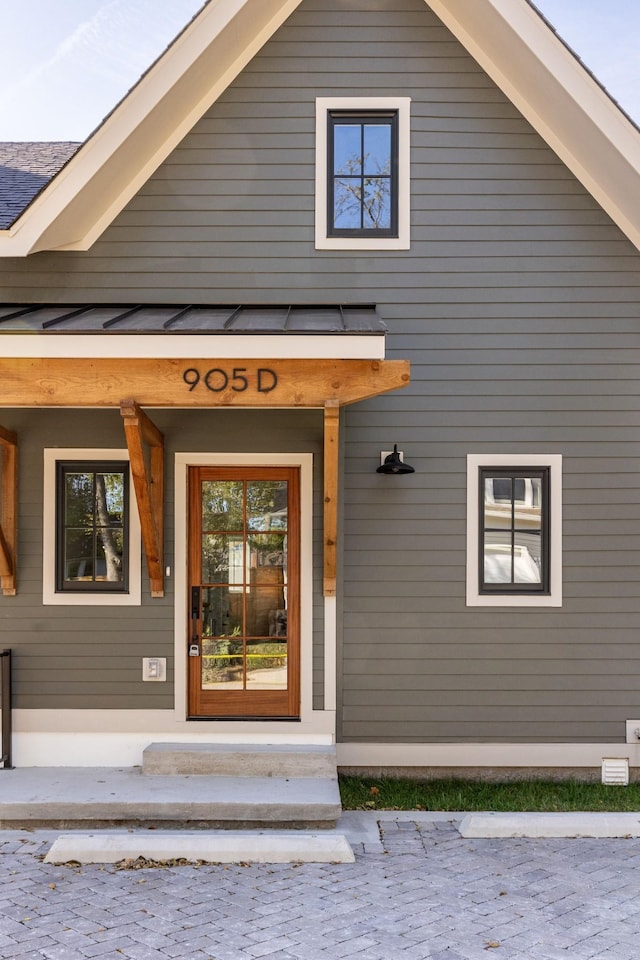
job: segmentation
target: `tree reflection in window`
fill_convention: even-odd
[[[123,592],[127,591],[128,464],[124,462],[99,463],[59,462],[57,468],[57,527],[56,590],[61,591],[110,590]]]

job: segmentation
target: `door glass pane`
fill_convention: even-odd
[[[235,530],[242,530],[243,524],[243,510],[242,506],[243,492],[243,483],[239,481],[203,481],[202,486],[202,530],[211,532]]]
[[[237,534],[204,534],[202,538],[202,583],[228,583],[242,586],[244,579],[243,558],[244,554],[242,537]]]
[[[286,481],[249,481],[247,485],[247,526],[249,530],[262,531],[287,529],[287,511],[288,505]]]
[[[247,689],[278,689],[283,690],[287,688],[287,644],[283,641],[274,641],[260,642],[248,641],[247,646]]]
[[[243,596],[242,591],[228,586],[220,587],[206,587],[202,589],[202,637],[236,637],[242,634],[242,604]]]
[[[202,673],[201,684],[204,689],[218,688],[227,690],[244,688],[244,670],[243,641],[238,639],[216,640],[203,638],[202,645]]]

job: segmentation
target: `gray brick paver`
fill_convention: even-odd
[[[386,854],[358,852],[355,865],[277,865],[180,867],[131,871],[105,867],[60,868],[42,864],[37,858],[49,845],[44,841],[0,840],[0,960],[123,960],[258,960],[336,960],[360,956],[375,960],[637,960],[640,931],[640,841],[463,840],[450,822],[382,821],[381,834]]]

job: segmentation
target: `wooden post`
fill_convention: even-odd
[[[324,522],[323,533],[324,549],[323,572],[323,592],[325,597],[336,596],[337,564],[338,509],[339,438],[339,403],[335,400],[328,400],[324,407]]]
[[[123,400],[120,404],[139,514],[143,544],[147,563],[152,597],[164,597],[163,513],[164,463],[164,439],[162,434],[134,400]],[[150,446],[150,464],[148,469],[144,451],[144,441]]]
[[[0,516],[0,580],[3,596],[15,596],[17,591],[17,507],[18,485],[17,460],[17,434],[0,426],[0,447],[2,451]]]

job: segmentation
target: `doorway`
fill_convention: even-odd
[[[188,571],[188,714],[194,718],[298,718],[300,713],[300,474],[299,467],[249,467],[191,466],[189,470]]]

